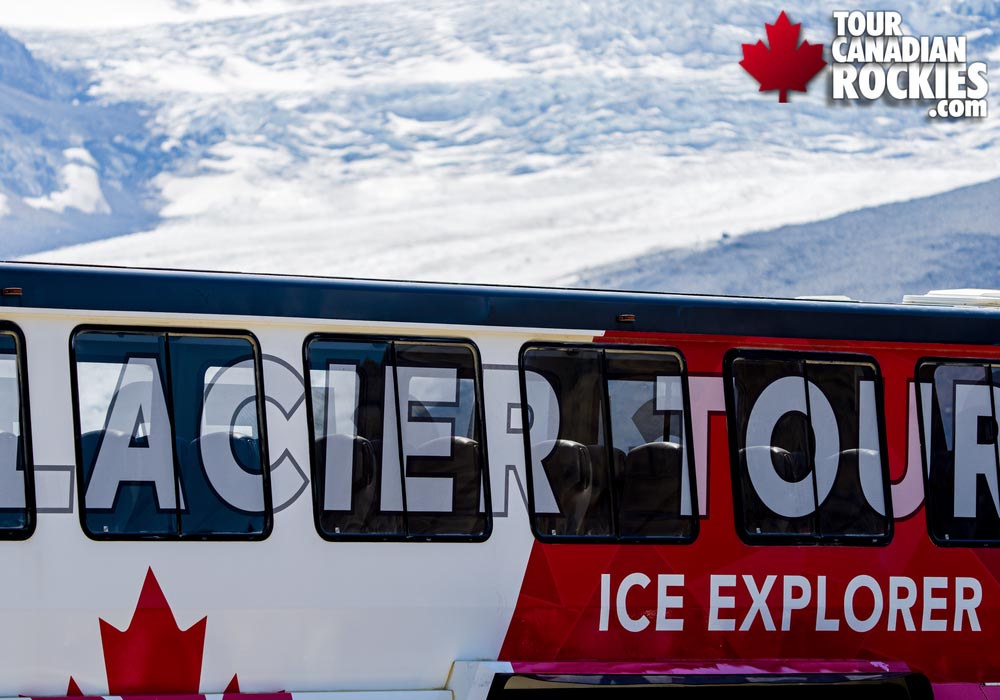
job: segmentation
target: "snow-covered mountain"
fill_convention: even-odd
[[[803,39],[829,43],[833,5],[722,1],[416,0],[404,3],[373,0],[161,0],[141,4],[94,0],[85,18],[70,0],[37,0],[38,12],[0,6],[0,23],[29,48],[16,55],[42,78],[3,68],[3,139],[24,153],[21,162],[0,167],[8,214],[0,220],[0,252],[53,260],[509,283],[574,283],[584,269],[647,256],[649,250],[709,244],[720,237],[827,218],[849,210],[922,196],[1000,176],[1000,116],[974,123],[931,121],[920,107],[880,105],[865,107],[828,104],[821,81],[781,105],[739,67],[742,42],[755,42],[782,9],[803,26]],[[940,3],[920,0],[901,6],[907,28],[919,33],[970,35],[970,56],[1000,63],[1000,4],[992,0]],[[16,120],[23,113],[39,114],[43,127]],[[60,86],[39,97],[30,90],[35,84]],[[992,90],[991,111],[1000,115],[999,90]]]
[[[1000,288],[1000,179],[933,196],[859,210],[817,222],[782,227],[719,240],[696,249],[660,251],[646,254],[639,259],[582,272],[578,284],[602,288],[783,297],[806,295],[850,294],[863,300],[899,302],[904,294],[920,294],[932,289],[977,288]]]
[[[153,225],[158,219],[159,192],[150,186],[150,178],[161,169],[162,157],[158,157],[157,145],[163,139],[149,130],[143,106],[124,101],[106,102],[91,97],[88,73],[78,67],[55,67],[34,57],[19,40],[0,30],[0,250],[6,257],[130,232]]]

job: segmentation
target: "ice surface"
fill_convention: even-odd
[[[900,302],[904,294],[922,294],[928,291],[972,287],[1000,289],[1000,234],[1000,180],[993,181],[907,202],[874,207],[816,222],[783,227],[720,240],[696,250],[677,250],[648,253],[636,260],[583,272],[576,283],[586,286],[681,292],[700,292],[745,295],[784,296],[835,294],[849,291],[852,296],[866,300]]]

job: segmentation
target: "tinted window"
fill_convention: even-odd
[[[10,332],[0,332],[0,538],[22,539],[30,534],[34,523],[34,505],[32,495],[31,473],[28,468],[27,423],[27,411],[22,399],[23,391],[18,337]]]
[[[350,339],[316,338],[308,343],[311,424],[313,433],[314,494],[319,532],[329,537],[424,538],[481,538],[488,533],[487,491],[481,414],[475,354],[471,346],[459,343],[410,341],[401,339]]]
[[[727,364],[727,386],[738,520],[745,539],[784,537],[797,541],[884,542],[890,534],[891,519],[887,514],[887,464],[884,456],[879,377],[873,361],[850,357],[749,352],[731,354]]]
[[[605,355],[606,382],[608,389],[616,495],[618,532],[623,537],[690,537],[693,533],[693,484],[689,482],[684,406],[685,400],[680,361],[676,356],[607,351]]]
[[[935,540],[944,543],[1000,543],[1000,504],[997,415],[997,402],[1000,389],[1000,367],[984,362],[962,362],[928,361],[919,364],[917,370],[920,414],[920,428],[926,474],[926,501],[929,529]]]
[[[180,518],[180,532],[186,536],[229,534],[259,534],[265,531],[267,509],[262,458],[256,366],[252,344],[245,338],[172,336],[168,339],[175,442],[177,446],[179,486],[184,505]]]
[[[534,529],[543,537],[588,537],[614,539],[651,538],[685,539],[695,536],[694,489],[688,457],[684,383],[680,358],[676,353],[580,346],[527,347],[522,355],[524,401],[528,428],[525,432],[530,461]]]
[[[269,505],[260,428],[263,398],[258,386],[259,365],[253,343],[248,338],[139,332],[85,331],[73,337],[83,522],[88,533],[98,536],[175,538],[262,536],[268,528]]]

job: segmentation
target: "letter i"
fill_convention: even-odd
[[[600,612],[599,631],[608,631],[610,603],[610,574],[601,574],[601,601]]]

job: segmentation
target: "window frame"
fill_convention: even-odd
[[[530,340],[521,345],[518,356],[518,374],[521,421],[525,463],[525,487],[527,491],[527,506],[530,529],[536,540],[548,544],[632,544],[691,545],[699,538],[701,516],[699,506],[687,363],[682,352],[675,347],[646,344],[607,343]],[[682,387],[683,427],[688,448],[685,450],[692,508],[690,536],[621,536],[613,533],[609,535],[554,535],[539,531],[536,520],[534,479],[532,466],[525,361],[528,350],[545,348],[601,351],[601,383],[604,401],[603,416],[608,436],[607,447],[613,450],[613,435],[610,424],[610,396],[604,351],[608,350],[674,356],[679,364]],[[613,529],[618,530],[617,492],[613,490],[611,508]],[[613,462],[609,456],[609,468]]]
[[[76,465],[74,471],[77,483],[78,517],[81,529],[88,538],[95,541],[155,541],[172,542],[197,541],[254,542],[266,540],[273,532],[274,514],[270,476],[270,463],[266,414],[266,396],[263,367],[263,355],[259,341],[251,331],[243,329],[211,328],[183,326],[118,325],[113,324],[81,324],[72,329],[69,339],[70,380]],[[112,334],[128,334],[164,337],[165,348],[171,335],[205,338],[243,339],[250,343],[257,386],[257,419],[261,438],[259,442],[264,500],[264,523],[261,532],[244,534],[230,533],[185,535],[180,529],[181,508],[177,508],[178,534],[129,534],[94,532],[89,529],[86,522],[85,492],[83,468],[82,433],[76,351],[76,342],[79,335],[92,332]],[[174,417],[173,394],[169,386],[170,368],[166,366],[168,385],[165,389],[166,408],[171,424],[171,443],[175,479],[179,485],[180,469],[174,432]],[[165,359],[169,365],[169,349]],[[202,404],[198,412],[205,410]]]
[[[752,546],[834,546],[887,547],[893,541],[895,519],[893,509],[885,423],[884,381],[881,368],[874,356],[860,353],[799,350],[784,348],[736,347],[728,350],[723,357],[723,377],[729,452],[731,487],[734,510],[734,528],[742,543]],[[738,441],[739,426],[735,425],[736,401],[733,372],[733,364],[737,359],[809,362],[813,361],[829,364],[858,364],[873,367],[875,374],[874,382],[876,417],[881,467],[883,495],[886,512],[885,517],[887,524],[885,533],[877,535],[809,534],[752,533],[746,529],[746,517],[744,512],[741,463]],[[815,480],[815,462],[810,472]],[[821,504],[817,503],[814,515],[820,510]]]
[[[994,540],[955,540],[939,538],[932,529],[931,510],[928,504],[933,492],[930,482],[930,465],[927,459],[928,446],[925,441],[923,408],[921,399],[919,371],[923,365],[933,364],[940,366],[945,365],[954,366],[959,365],[987,367],[1000,366],[1000,358],[966,357],[945,357],[944,356],[921,356],[914,365],[913,378],[918,429],[922,483],[924,489],[923,500],[920,507],[923,509],[926,529],[929,538],[936,546],[944,548],[965,548],[969,549],[1000,548],[1000,537]],[[937,390],[932,381],[931,386],[931,395],[932,409]],[[994,411],[997,415],[996,420],[1000,425],[1000,406],[994,406]]]
[[[0,324],[0,332],[10,333],[15,343],[15,358],[18,374],[19,408],[25,485],[25,526],[17,529],[0,529],[0,541],[23,541],[28,539],[34,534],[37,523],[37,508],[34,478],[35,468],[31,435],[29,384],[26,340],[19,326],[10,321],[2,320]]]
[[[493,518],[487,438],[487,426],[485,414],[483,365],[478,345],[470,338],[396,334],[360,334],[317,331],[306,335],[302,345],[306,415],[309,442],[310,484],[314,528],[319,537],[328,542],[388,542],[479,543],[487,541],[493,533]],[[472,354],[475,403],[474,419],[480,434],[478,450],[481,462],[482,484],[485,522],[483,532],[474,535],[460,534],[411,535],[407,533],[397,534],[329,533],[322,528],[321,517],[323,510],[316,477],[319,467],[315,458],[315,446],[317,437],[315,433],[313,394],[311,380],[310,345],[317,341],[355,343],[385,343],[392,347],[393,375],[396,376],[395,351],[393,343],[398,342],[419,344],[467,347]],[[400,462],[403,512],[404,518],[408,512],[405,487],[405,458],[400,450]],[[397,422],[401,419],[397,387],[396,408]],[[381,417],[385,420],[384,411]]]

